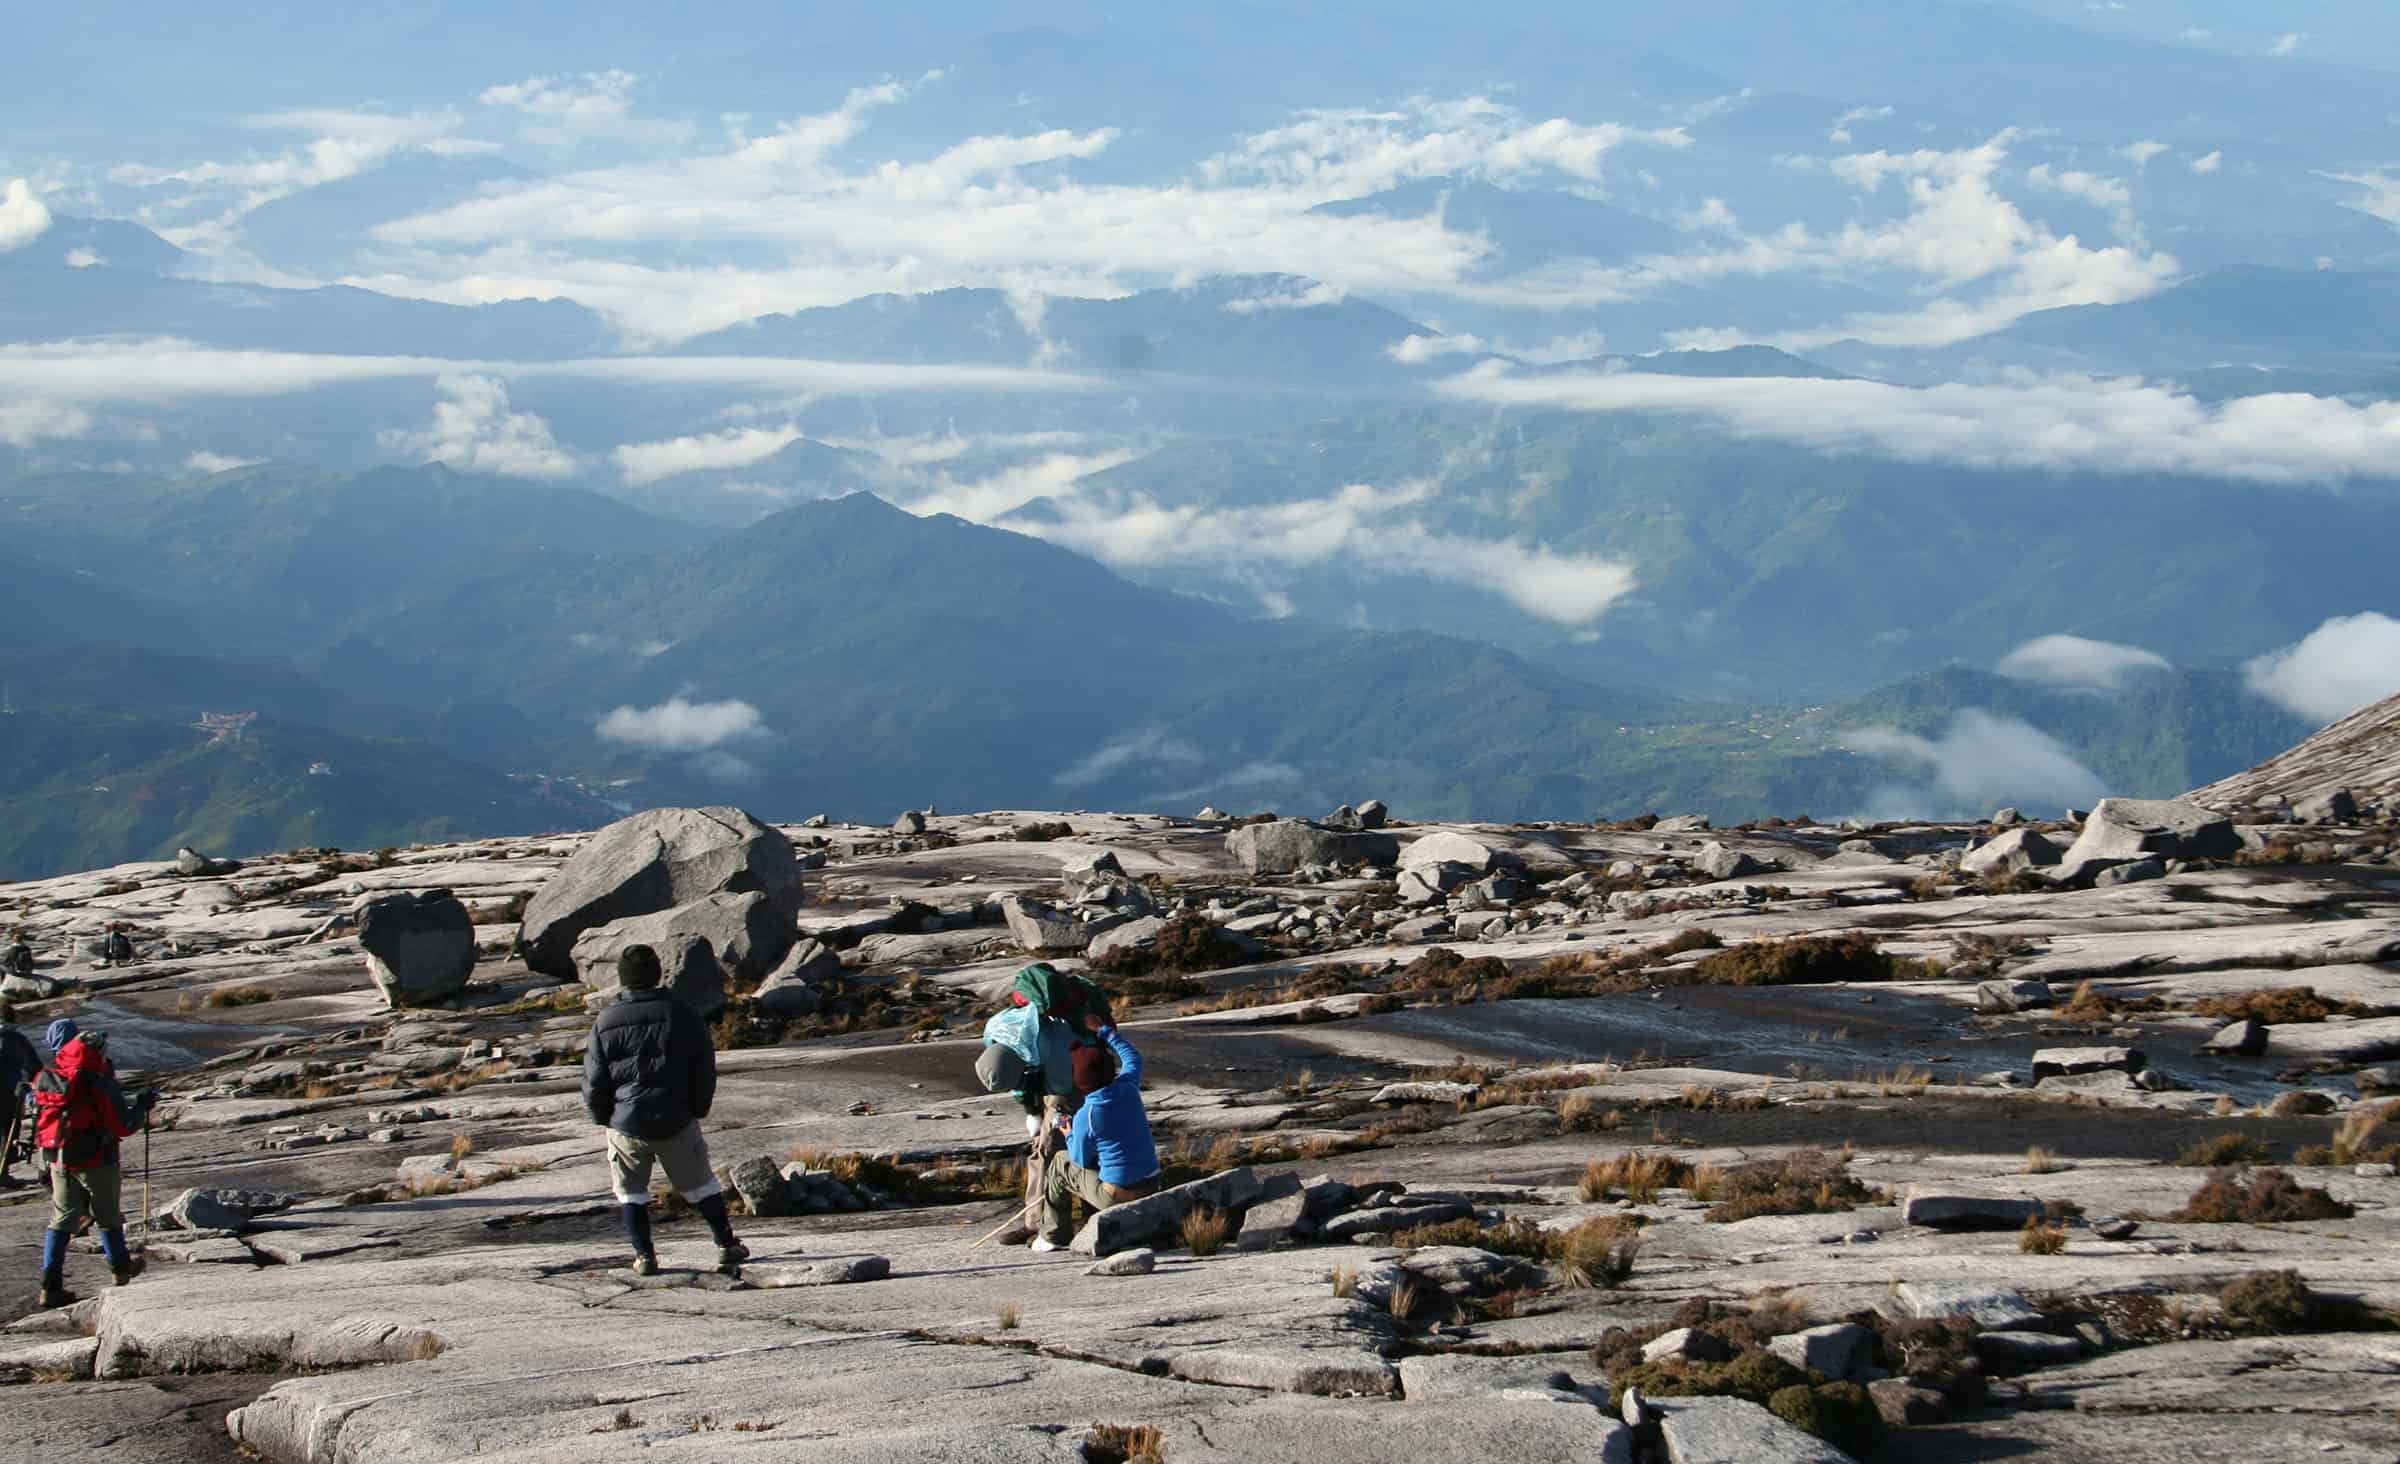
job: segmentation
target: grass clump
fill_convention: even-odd
[[[1928,974],[1925,962],[1899,960],[1882,951],[1873,938],[1862,934],[1761,939],[1724,949],[1695,965],[1695,974],[1706,983],[1742,986],[1768,986],[1880,981],[1912,978]]]
[[[1879,1410],[1862,1385],[1840,1381],[1814,1385],[1798,1384],[1776,1390],[1767,1400],[1767,1408],[1787,1422],[1857,1458],[1876,1458],[1884,1442],[1884,1424]]]
[[[1760,1347],[1749,1347],[1723,1362],[1686,1362],[1671,1360],[1639,1364],[1610,1374],[1612,1385],[1612,1409],[1621,1409],[1626,1390],[1638,1386],[1645,1397],[1731,1396],[1766,1406],[1775,1394],[1787,1388],[1808,1385],[1808,1375]]]
[[[1697,1197],[1714,1202],[1703,1218],[1712,1223],[1729,1223],[1765,1215],[1828,1213],[1850,1210],[1876,1199],[1878,1194],[1851,1177],[1844,1159],[1808,1148],[1774,1159],[1754,1161],[1722,1169],[1710,1165],[1695,1174],[1691,1188]]]
[[[1180,1228],[1181,1238],[1193,1256],[1202,1257],[1214,1255],[1232,1234],[1232,1222],[1224,1213],[1205,1207],[1195,1209],[1186,1216]]]
[[[2066,1245],[2066,1235],[2063,1228],[2046,1224],[2040,1217],[2028,1220],[2020,1232],[2018,1248],[2023,1254],[2049,1256],[2062,1253]]]
[[[1082,1457],[1086,1464],[1165,1464],[1164,1435],[1159,1428],[1149,1425],[1128,1426],[1095,1424],[1088,1430],[1082,1445]]]
[[[1549,1231],[1521,1216],[1490,1225],[1471,1219],[1414,1227],[1395,1234],[1392,1243],[1405,1250],[1434,1246],[1464,1246],[1537,1261],[1556,1267],[1570,1286],[1615,1286],[1631,1273],[1640,1245],[1639,1223],[1624,1216],[1594,1218],[1572,1227]]]
[[[1071,837],[1073,833],[1072,825],[1062,821],[1029,823],[1016,827],[1011,835],[1012,839],[1019,842],[1048,842]]]
[[[2168,1217],[2173,1220],[2202,1223],[2254,1223],[2351,1218],[2354,1209],[2321,1188],[2303,1186],[2281,1169],[2261,1169],[2250,1175],[2245,1185],[2241,1176],[2222,1170],[2195,1191],[2183,1207]]]
[[[1001,1303],[997,1309],[995,1318],[997,1329],[1004,1332],[1016,1330],[1020,1324],[1022,1315],[1021,1304],[1013,1300]]]
[[[2043,1146],[2037,1144],[2028,1147],[2021,1173],[2038,1175],[2056,1172],[2061,1166],[2061,1162],[2055,1153]]]
[[[2269,1025],[2321,1022],[2333,1014],[2360,1015],[2370,1010],[2357,1004],[2326,1000],[2310,987],[2259,988],[2227,996],[2205,998],[2193,1003],[2194,1014],[2228,1022],[2252,1018]]]
[[[1604,1202],[1615,1192],[1637,1204],[1653,1203],[1662,1189],[1686,1186],[1693,1174],[1693,1166],[1673,1155],[1636,1150],[1605,1161],[1588,1162],[1578,1183],[1578,1197],[1586,1203]]]
[[[2183,1150],[2174,1161],[2177,1166],[2218,1169],[2265,1162],[2269,1157],[2268,1148],[2263,1142],[2237,1132],[2227,1132],[2197,1142]]]
[[[1338,1298],[1349,1298],[1354,1294],[1358,1277],[1358,1273],[1355,1267],[1344,1265],[1334,1267],[1330,1274],[1329,1278],[1333,1295]]]
[[[2348,1112],[2337,1127],[2331,1144],[2304,1148],[2295,1157],[2297,1163],[2310,1166],[2400,1162],[2400,1142],[2387,1129],[2388,1122],[2400,1109],[2400,1101],[2377,1104],[2361,1104]]]
[[[2166,1009],[2166,1002],[2158,996],[2127,998],[2099,991],[2088,979],[2078,984],[2067,1003],[2057,1008],[2055,1015],[2062,1021],[2081,1023],[2096,1023],[2116,1020],[2126,1016],[2159,1012]]]
[[[2251,1330],[2275,1334],[2300,1332],[2312,1328],[2322,1309],[2320,1300],[2296,1270],[2286,1269],[2248,1276],[2227,1285],[2219,1294],[2219,1301],[2228,1319]]]

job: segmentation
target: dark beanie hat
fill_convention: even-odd
[[[661,982],[661,966],[656,951],[648,945],[636,944],[625,947],[618,957],[617,966],[620,985],[628,990],[647,990],[656,988]]]
[[[1108,1085],[1117,1076],[1117,1064],[1113,1053],[1108,1048],[1086,1043],[1076,1043],[1072,1049],[1073,1079],[1076,1090],[1081,1093],[1090,1093]]]

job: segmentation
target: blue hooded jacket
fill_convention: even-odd
[[[1135,1048],[1111,1025],[1101,1034],[1117,1058],[1119,1072],[1113,1081],[1088,1095],[1074,1117],[1066,1146],[1069,1159],[1084,1169],[1096,1172],[1104,1183],[1121,1186],[1139,1185],[1158,1177],[1160,1169],[1151,1130],[1140,1095],[1142,1060]]]

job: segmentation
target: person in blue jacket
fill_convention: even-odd
[[[1097,1211],[1155,1192],[1161,1168],[1140,1091],[1143,1059],[1112,1023],[1098,1027],[1098,1034],[1116,1058],[1115,1078],[1087,1095],[1067,1128],[1065,1145],[1049,1158],[1043,1177],[1041,1228],[1031,1247],[1035,1251],[1057,1251],[1069,1242],[1073,1200],[1080,1198]]]

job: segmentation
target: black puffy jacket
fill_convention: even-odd
[[[634,1137],[655,1140],[670,1138],[710,1111],[716,1082],[713,1042],[699,1014],[664,990],[625,991],[599,1014],[588,1039],[583,1088],[584,1103],[594,1122]]]

